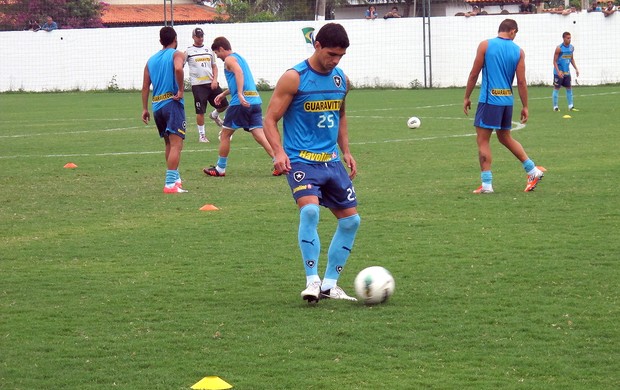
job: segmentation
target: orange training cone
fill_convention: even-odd
[[[70,162],[66,164],[65,163],[64,168],[65,168],[74,169],[72,168],[77,168],[77,165],[71,162]]]
[[[203,206],[198,210],[203,211],[215,211],[220,209],[211,204],[207,204]]]

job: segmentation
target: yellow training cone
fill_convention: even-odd
[[[564,115],[563,117],[564,119],[568,119],[573,118],[569,115]]]
[[[198,210],[203,211],[215,211],[220,209],[211,204],[207,204],[203,206]]]
[[[200,390],[214,390],[227,389],[231,389],[233,386],[229,384],[220,378],[216,376],[207,376],[192,386],[191,389]]]

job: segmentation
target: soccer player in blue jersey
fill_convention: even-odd
[[[224,37],[216,37],[210,47],[217,57],[224,61],[225,72],[228,88],[214,98],[216,105],[220,105],[227,95],[231,95],[231,100],[224,119],[220,136],[219,155],[216,165],[202,169],[207,176],[221,177],[225,176],[228,159],[231,138],[236,130],[240,128],[250,132],[256,141],[262,146],[273,160],[273,151],[266,138],[263,129],[261,99],[247,61],[240,55],[232,50],[230,42]],[[279,176],[281,172],[273,171],[273,176]]]
[[[142,117],[143,123],[148,124],[150,117],[148,106],[148,101],[151,83],[153,85],[152,102],[153,115],[160,137],[164,139],[165,145],[165,155],[167,166],[164,193],[182,193],[187,191],[182,188],[182,183],[179,173],[178,168],[186,130],[186,123],[183,94],[184,82],[184,54],[177,50],[177,35],[173,27],[163,27],[160,31],[160,42],[163,48],[149,59],[144,69],[142,92],[142,102],[143,108]]]
[[[574,47],[571,43],[571,34],[568,32],[563,32],[563,43],[557,46],[555,50],[553,63],[554,67],[554,82],[553,80],[554,89],[552,95],[553,107],[554,111],[560,111],[558,104],[559,89],[563,86],[566,88],[566,96],[568,103],[568,107],[569,111],[579,111],[574,107],[573,100],[573,96],[570,69],[570,65],[574,66],[577,78],[579,75],[579,71],[575,63],[574,56]]]
[[[523,167],[527,174],[527,184],[524,192],[533,191],[544,175],[545,168],[537,166],[528,156],[520,143],[512,138],[510,131],[514,100],[512,86],[515,75],[517,79],[517,85],[522,106],[520,117],[522,123],[526,123],[528,119],[528,94],[525,73],[525,52],[513,42],[518,30],[517,22],[509,18],[500,23],[497,37],[483,41],[479,44],[474,62],[468,78],[464,99],[464,112],[467,116],[471,106],[470,96],[482,70],[482,81],[474,125],[476,127],[479,162],[481,170],[481,186],[473,192],[479,194],[493,193],[491,165],[492,161],[492,155],[490,145],[490,138],[494,130],[500,143],[510,150],[515,157],[521,161]]]
[[[357,202],[352,180],[357,175],[357,165],[349,149],[347,121],[345,113],[345,98],[349,88],[349,82],[343,71],[337,66],[349,45],[348,35],[341,25],[329,22],[321,28],[314,43],[315,50],[311,57],[286,71],[277,83],[268,107],[265,119],[265,133],[275,153],[274,168],[278,171],[286,173],[289,185],[299,210],[298,242],[306,274],[306,287],[301,293],[301,297],[310,303],[326,298],[356,301],[354,297],[349,296],[336,284],[350,254],[360,222],[357,210]],[[326,270],[322,282],[318,272],[320,245],[318,226],[320,210],[319,205],[327,207],[337,219],[337,227],[328,250]],[[276,124],[283,118],[283,143]],[[343,167],[343,162],[349,169],[350,173]]]

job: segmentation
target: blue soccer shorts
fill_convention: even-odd
[[[223,123],[223,127],[234,130],[241,128],[247,131],[250,131],[256,128],[263,128],[262,115],[262,109],[260,104],[254,104],[249,107],[238,105],[231,106],[227,109]]]
[[[474,122],[474,126],[489,129],[510,130],[512,126],[512,120],[513,106],[500,106],[483,103],[479,103],[477,109]]]
[[[291,170],[287,176],[287,179],[295,201],[304,196],[317,196],[321,205],[331,209],[347,209],[357,206],[356,194],[351,180],[344,166],[339,160],[335,162],[321,163],[307,163],[295,162],[291,163]]]
[[[179,101],[173,100],[153,113],[154,118],[160,137],[164,137],[166,133],[171,134],[175,134],[184,139],[186,131],[186,122],[184,106]]]

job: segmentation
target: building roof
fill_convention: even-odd
[[[523,0],[465,0],[466,3],[478,5],[504,5],[521,4]],[[529,2],[534,3],[538,3],[542,0],[532,0]]]
[[[161,25],[164,23],[164,4],[159,5],[107,5],[102,16],[102,22],[104,26],[110,27]],[[221,21],[221,17],[214,8],[196,4],[184,4],[174,5],[171,13],[171,7],[168,3],[166,7],[166,18],[168,21],[173,20],[174,24],[190,24],[207,23]]]

